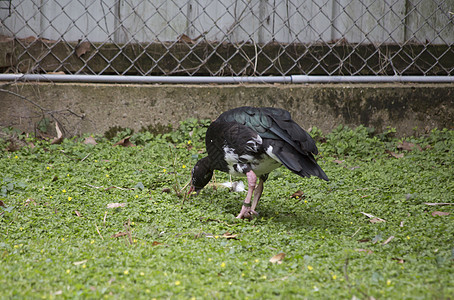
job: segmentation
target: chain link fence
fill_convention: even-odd
[[[108,75],[203,75],[216,76],[321,75],[454,75],[454,0],[225,0],[221,1],[191,0],[0,0],[0,73],[49,73]]]

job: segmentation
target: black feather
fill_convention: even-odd
[[[289,112],[283,109],[269,108],[239,107],[222,113],[208,128],[205,141],[208,154],[208,158],[198,162],[193,172],[193,185],[195,180],[199,189],[201,183],[207,184],[207,179],[211,177],[213,170],[218,170],[236,175],[243,175],[252,170],[260,176],[265,179],[270,171],[282,164],[296,174],[303,177],[315,176],[328,181],[327,176],[317,163],[313,155],[319,154],[314,140],[311,136],[292,120]],[[271,151],[273,155],[268,157],[267,151]],[[260,164],[267,164],[263,169]],[[209,177],[206,173],[210,173]]]

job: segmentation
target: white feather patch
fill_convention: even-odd
[[[261,144],[262,146],[262,139],[258,134],[257,136],[246,142],[246,148],[248,151],[257,152],[258,149]]]
[[[227,188],[231,188],[234,192],[242,192],[246,190],[243,182],[241,181],[237,181],[233,182],[227,182],[221,183],[221,185],[227,187]]]
[[[266,154],[276,161],[280,163],[281,163],[281,162],[277,156],[271,151],[273,151],[273,147],[271,145],[265,150],[266,152]]]
[[[233,163],[237,163],[239,158],[237,154],[234,151],[234,149],[230,148],[226,146],[226,147],[223,148],[225,154],[224,158],[225,160],[228,164]]]
[[[223,149],[225,154],[224,158],[227,164],[230,174],[234,176],[246,176],[245,171],[250,168],[254,171],[257,176],[259,176],[270,173],[272,171],[277,168],[282,164],[275,154],[274,156],[272,151],[274,147],[270,146],[266,149],[266,155],[264,154],[259,157],[255,157],[251,155],[247,154],[240,156],[235,153],[234,149],[225,146]],[[261,139],[258,135],[257,140]]]

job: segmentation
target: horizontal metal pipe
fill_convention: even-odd
[[[432,83],[454,83],[454,76],[318,76],[296,75],[292,75],[292,83],[381,83],[404,82]]]
[[[225,84],[232,83],[291,83],[291,76],[243,77],[227,77],[205,76],[132,76],[110,75],[66,75],[44,74],[0,74],[0,81],[39,81],[62,82],[76,82],[107,83],[186,83],[184,84],[217,83]]]
[[[381,83],[404,82],[431,83],[454,83],[454,76],[314,76],[302,75],[280,76],[260,76],[256,77],[250,76],[225,77],[207,76],[133,76],[111,75],[68,75],[46,74],[0,74],[0,81],[18,81],[27,82],[31,81],[66,82],[108,83],[163,83],[204,84],[213,83],[225,84],[246,83]]]

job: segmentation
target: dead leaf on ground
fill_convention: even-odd
[[[398,258],[391,258],[391,259],[396,261],[398,263],[402,264],[406,261],[405,260]]]
[[[365,242],[370,242],[370,239],[369,238],[366,238],[358,240],[358,242],[364,243]]]
[[[86,137],[84,140],[83,144],[84,142],[84,144],[97,145],[97,144],[96,140],[92,137]]]
[[[75,210],[75,214],[79,217],[82,217],[81,213],[79,211]]]
[[[85,263],[89,260],[85,259],[87,260],[77,261],[79,262],[73,262],[73,264],[77,266],[78,265],[80,265]]]
[[[400,153],[398,154],[394,152],[387,150],[384,151],[390,156],[396,158],[402,158],[404,157],[404,153]]]
[[[162,193],[170,193],[171,191],[171,189],[169,188],[163,188],[162,191]]]
[[[155,241],[153,241],[152,246],[162,245],[162,243]]]
[[[125,147],[133,147],[137,146],[135,145],[129,140],[130,138],[130,136],[128,136],[126,137],[113,145],[113,146],[117,146],[119,145]]]
[[[223,234],[222,237],[228,239],[237,239],[238,234],[234,234],[227,232]]]
[[[75,50],[77,57],[80,57],[90,50],[91,46],[90,42],[86,41],[84,42],[83,42],[78,45],[77,46]]]
[[[384,245],[388,244],[391,240],[395,238],[394,236],[390,236],[385,242],[384,241],[382,245]]]
[[[304,196],[304,192],[300,190],[296,191],[296,192],[292,194],[290,198],[300,198]]]
[[[450,205],[454,205],[454,203],[423,203],[430,206],[443,206]]]
[[[272,263],[276,263],[281,264],[283,260],[285,257],[285,253],[280,253],[276,255],[272,257],[271,257],[269,261]]]
[[[342,160],[337,160],[337,159],[333,161],[334,163],[341,164],[345,162],[345,160],[340,161]]]
[[[361,212],[362,214],[370,218],[374,218],[375,216],[371,214],[363,212]]]
[[[387,222],[385,220],[375,217],[369,220],[371,223]]]
[[[56,131],[57,133],[57,137],[52,140],[51,143],[52,144],[60,144],[63,140],[63,134],[58,124],[58,122],[55,122]]]
[[[1,199],[0,201],[0,205],[1,207],[5,207],[6,208],[7,207],[3,201]]]
[[[432,211],[432,216],[441,216],[450,215],[450,212],[444,212],[438,211],[434,211],[433,213]]]
[[[119,237],[128,235],[128,233],[126,232],[120,232],[112,235],[113,238],[117,238]]]
[[[397,145],[398,150],[411,151],[415,149],[416,149],[420,151],[422,150],[420,146],[416,144],[408,142],[404,140],[405,141],[403,141]]]
[[[371,214],[363,212],[361,212],[361,213],[370,218],[371,218],[370,222],[374,223],[381,222],[386,222],[386,220],[379,218]]]
[[[107,206],[107,208],[112,208],[125,207],[126,205],[126,203],[109,203]]]
[[[368,254],[372,254],[374,252],[372,250],[366,249],[355,249],[355,251],[362,252],[364,252]]]

